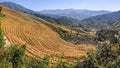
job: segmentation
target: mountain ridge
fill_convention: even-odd
[[[1,3],[0,4],[1,4],[11,9],[22,12],[34,15],[35,16],[39,17],[50,22],[51,22],[63,25],[67,26],[76,26],[76,23],[77,25],[79,21],[76,19],[74,19],[67,17],[55,15],[45,15],[40,13],[40,14],[35,11],[31,10],[20,5],[12,2],[3,2]],[[64,20],[64,18],[65,18],[65,19]],[[74,24],[75,25],[73,25],[73,24]]]
[[[112,25],[119,21],[120,17],[120,11],[115,11],[117,12],[114,12],[106,14],[96,16],[90,17],[81,21],[81,24],[92,27],[100,29],[102,28],[106,28],[111,26],[114,27]],[[116,23],[116,25],[117,25],[117,24]],[[114,26],[115,26],[115,25],[114,24]]]
[[[1,4],[8,7],[9,8],[13,9],[17,11],[20,11],[30,13],[35,13],[35,11],[28,9],[18,4],[11,2],[1,2],[0,4]]]
[[[56,10],[45,10],[39,11],[40,13],[47,14],[51,14],[56,15],[65,16],[78,19],[81,20],[92,16],[100,15],[109,13],[112,11],[98,10],[94,10],[80,9],[64,9],[62,10],[58,9]],[[81,18],[82,19],[80,19],[80,18]]]

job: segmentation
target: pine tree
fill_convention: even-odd
[[[23,47],[18,47],[16,44],[15,46],[11,46],[9,50],[7,56],[8,54],[8,58],[11,63],[12,63],[13,68],[21,68],[22,67],[24,62],[23,63],[23,59],[25,55],[26,46],[24,45],[21,46]]]

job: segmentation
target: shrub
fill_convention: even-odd
[[[2,10],[2,9],[1,5],[0,8],[0,14]]]
[[[5,44],[4,36],[2,31],[1,22],[0,23],[0,48],[3,48]]]
[[[12,63],[13,68],[18,68],[22,67],[24,62],[23,63],[23,59],[25,55],[26,46],[24,45],[23,45],[20,47],[19,48],[16,44],[15,46],[11,46],[7,52],[7,56],[8,60]]]
[[[89,51],[87,55],[89,56],[87,58],[86,56],[82,62],[78,61],[75,67],[76,68],[120,68],[120,58],[119,60],[120,53],[118,53],[119,49],[120,49],[120,45],[115,44],[117,45],[114,46],[109,44],[110,45],[107,44],[103,44],[105,45],[100,46],[97,51],[97,52],[92,51],[94,50]]]
[[[27,68],[49,68],[50,67],[49,63],[50,65],[49,60],[50,60],[48,56],[47,56],[42,59],[37,59],[33,58],[32,60],[28,62]]]

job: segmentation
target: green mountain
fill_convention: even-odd
[[[118,25],[120,21],[120,11],[116,11],[118,12],[115,12],[107,14],[100,15],[96,16],[90,17],[81,21],[81,24],[85,26],[92,27],[100,29],[103,28],[101,29],[106,28],[111,26],[114,27],[118,26]]]

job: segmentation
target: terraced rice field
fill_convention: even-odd
[[[22,13],[15,11],[14,11],[3,6],[3,10],[2,13],[6,15],[5,17],[1,18],[2,26],[3,31],[5,35],[11,44],[17,44],[19,45],[26,44],[27,48],[26,55],[30,56],[31,57],[41,57],[41,58],[47,55],[51,56],[55,56],[59,54],[63,53],[65,57],[76,57],[86,55],[86,51],[90,48],[92,48],[91,46],[83,45],[85,46],[80,45],[82,46],[74,46],[74,45],[70,43],[65,41],[59,37],[59,35],[47,26],[44,24],[42,23],[48,23],[52,25],[54,25],[54,27],[59,27],[65,30],[71,31],[71,30],[63,26],[61,26],[61,27],[52,23],[52,24],[43,20],[38,18],[39,20],[40,21],[33,19],[33,16],[23,13]]]

